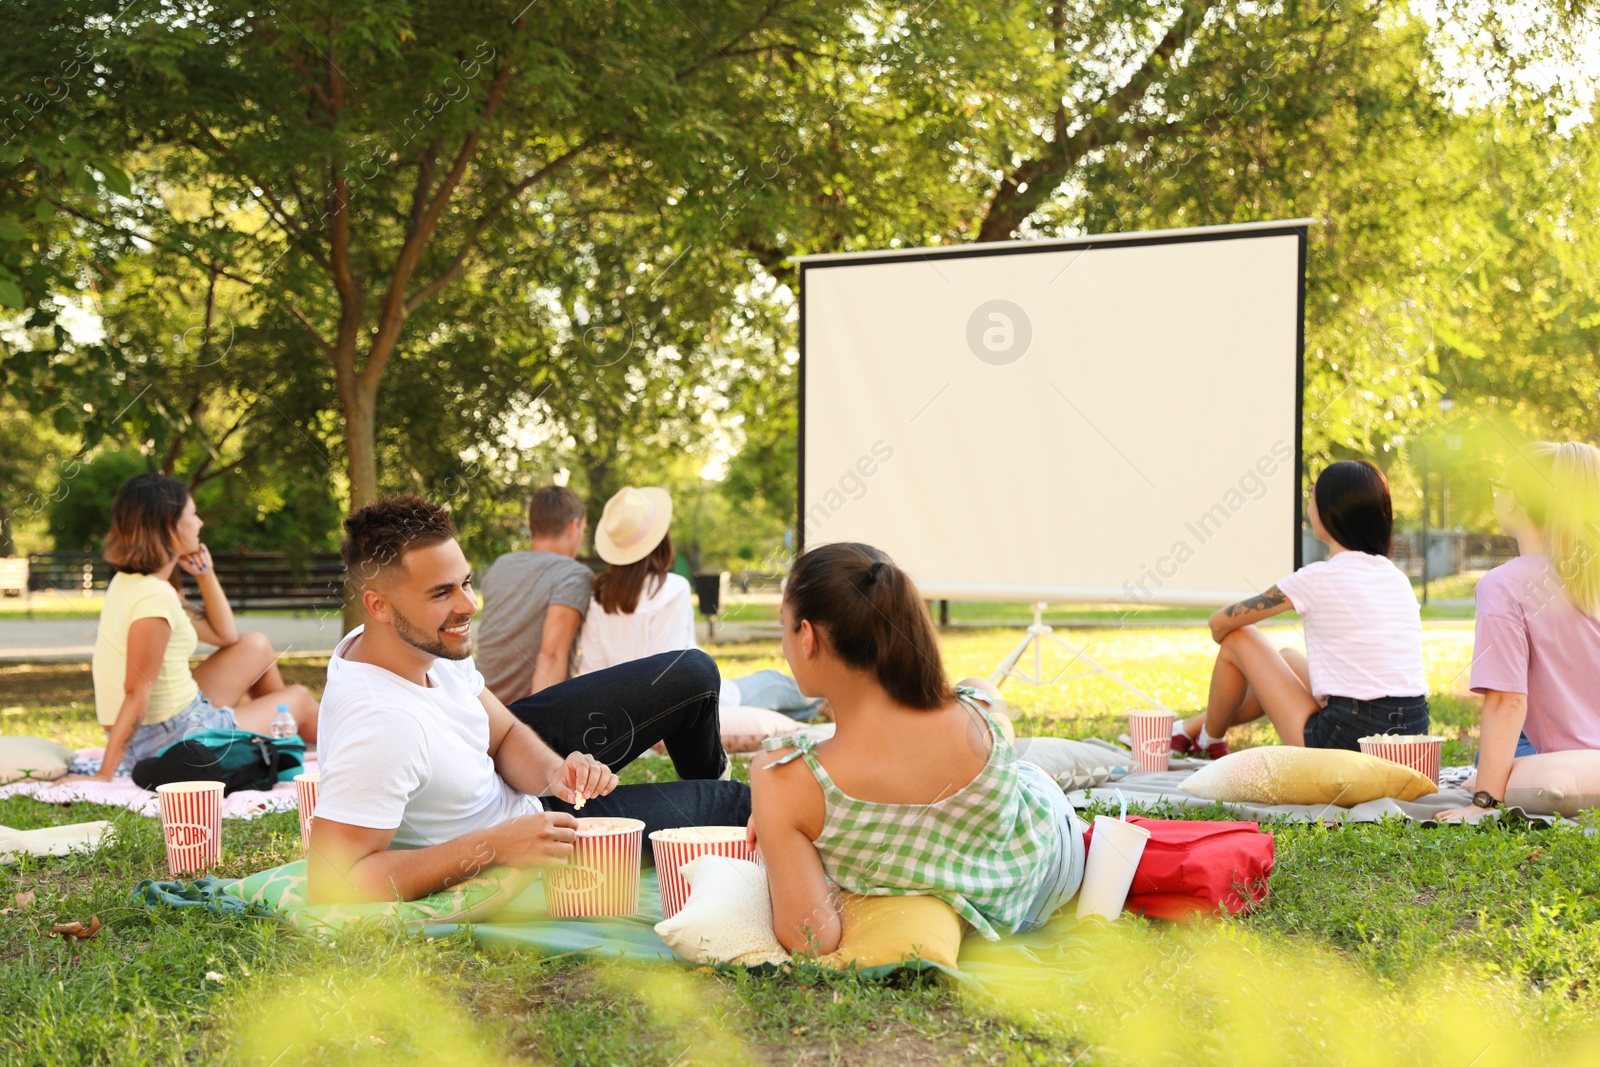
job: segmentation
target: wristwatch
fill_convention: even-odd
[[[1471,802],[1473,806],[1485,809],[1493,809],[1499,806],[1501,802],[1487,791],[1479,790],[1473,794]]]

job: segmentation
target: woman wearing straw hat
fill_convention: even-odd
[[[591,603],[582,629],[578,671],[579,675],[663,652],[697,648],[690,582],[670,569],[675,556],[669,532],[673,504],[667,491],[659,487],[625,487],[608,499],[594,536],[596,552],[610,567],[595,578]],[[724,746],[733,751],[757,748],[762,738],[793,729],[794,719],[753,703],[772,704],[775,690],[779,707],[809,708],[813,703],[800,695],[791,678],[774,672],[762,672],[747,679],[721,681]],[[741,694],[743,682],[748,682],[751,693]],[[774,674],[785,684],[774,686]]]

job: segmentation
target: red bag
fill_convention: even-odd
[[[1224,909],[1233,915],[1255,906],[1268,897],[1268,881],[1274,862],[1274,840],[1271,832],[1262,833],[1257,822],[1236,822],[1148,819],[1133,815],[1127,820],[1150,831],[1124,910],[1149,917],[1188,922]],[[1092,827],[1085,835],[1086,848],[1092,843]]]

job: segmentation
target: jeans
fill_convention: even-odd
[[[129,738],[123,757],[115,773],[119,775],[131,775],[134,764],[141,760],[155,756],[161,750],[184,739],[188,736],[209,729],[238,729],[238,724],[231,708],[214,706],[202,693],[198,693],[190,703],[171,717],[161,722],[138,727]]]
[[[749,788],[742,783],[717,780],[728,764],[722,745],[718,712],[720,677],[716,664],[705,652],[693,649],[655,655],[573,678],[511,703],[510,710],[561,756],[581,750],[617,771],[658,742],[664,742],[680,782],[622,785],[607,796],[588,799],[581,816],[638,818],[646,823],[646,831],[696,825],[745,825],[750,815]],[[546,810],[573,812],[571,805],[554,797],[542,797]]]
[[[609,795],[588,799],[581,812],[555,796],[538,798],[546,810],[566,812],[581,817],[633,818],[645,822],[643,853],[647,859],[651,854],[647,836],[656,830],[694,826],[746,826],[751,814],[750,788],[742,782],[718,780],[693,780],[672,782],[620,785]]]
[[[1019,776],[1030,779],[1031,788],[1045,792],[1050,797],[1062,825],[1063,847],[1052,860],[1051,871],[1030,905],[1028,914],[1015,932],[1025,934],[1042,926],[1077,893],[1080,888],[1086,864],[1084,837],[1087,827],[1068,801],[1060,786],[1041,769],[1025,760],[1018,763]]]
[[[809,698],[801,694],[794,679],[778,670],[767,669],[733,680],[740,693],[740,705],[773,710],[797,719],[810,719],[822,702],[821,698]]]
[[[1366,736],[1388,734],[1426,734],[1429,729],[1428,703],[1425,696],[1405,697],[1386,697],[1368,700],[1333,695],[1329,697],[1324,708],[1310,716],[1304,726],[1305,747],[1360,751],[1359,739]]]
[[[581,750],[618,771],[655,744],[663,741],[680,779],[717,779],[728,760],[721,745],[719,714],[720,676],[715,662],[703,651],[692,649],[658,654],[578,676],[511,703],[509,710],[561,756]]]

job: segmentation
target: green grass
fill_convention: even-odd
[[[138,907],[127,900],[136,881],[165,871],[156,821],[79,803],[62,809],[20,798],[0,801],[0,823],[21,828],[107,817],[116,837],[96,855],[33,860],[0,870],[0,908],[26,890],[36,894],[29,910],[0,917],[0,1063],[617,1063],[1064,1063],[1088,1049],[1090,1062],[1267,1063],[1401,1062],[1395,1048],[1471,1027],[1445,1016],[1411,1019],[1411,1013],[1456,1008],[1503,1034],[1477,1064],[1585,1060],[1559,1043],[1592,1032],[1600,1016],[1592,985],[1600,971],[1600,835],[1519,825],[1424,830],[1412,824],[1277,827],[1277,863],[1267,906],[1199,933],[1128,921],[1109,956],[1132,968],[1056,992],[1046,982],[998,1000],[975,999],[946,984],[918,979],[879,983],[806,971],[764,976],[726,969],[648,970],[480,949],[463,936],[433,941],[375,928],[323,943],[267,920]],[[1182,712],[1201,704],[1213,646],[1203,630],[1106,630],[1085,635],[1089,653]],[[0,730],[88,744],[96,739],[85,666],[0,666]],[[1006,688],[1028,728],[1069,736],[1116,736],[1135,701],[1103,676]],[[1430,628],[1425,640],[1436,724],[1451,737],[1446,762],[1472,758],[1477,703],[1463,692],[1471,632]],[[235,876],[297,858],[299,843],[294,813],[226,823],[221,875]],[[952,674],[987,673],[1016,637],[1010,631],[961,631],[943,637]],[[774,641],[717,647],[716,655],[730,676],[780,663]],[[106,925],[98,937],[83,943],[47,937],[50,925],[94,916]],[[1478,1048],[1452,1059],[1441,1042],[1403,1061],[1467,1065]],[[319,682],[322,663],[295,659],[284,667],[290,681]],[[1342,1033],[1372,1046],[1358,1061],[1327,1051]],[[671,775],[667,761],[638,760],[624,780]],[[1274,1026],[1287,1026],[1285,1044],[1246,1054]],[[1262,969],[1238,971],[1241,950]],[[1270,743],[1270,731],[1254,730],[1247,741]],[[1260,1007],[1240,1014],[1230,995]]]
[[[1209,608],[1146,606],[1142,607],[1114,604],[1050,604],[1042,615],[1045,623],[1066,627],[1153,627],[1176,624],[1198,625],[1208,619],[1214,610]],[[979,602],[951,601],[948,608],[951,627],[1024,626],[1032,621],[1032,606],[1016,602]],[[1422,608],[1424,619],[1469,619],[1474,617],[1470,600],[1478,573],[1460,579],[1441,579],[1429,584],[1432,603]],[[764,601],[750,602],[734,601],[726,605],[718,622],[770,623],[778,620],[778,604]],[[1299,616],[1290,612],[1282,621],[1297,624]],[[938,601],[930,602],[930,611],[938,618]],[[1447,599],[1460,601],[1464,597],[1466,602],[1438,603]]]
[[[1441,577],[1433,577],[1428,584],[1430,599],[1461,599],[1470,600],[1473,596],[1478,581],[1486,571],[1464,571],[1457,574]],[[1422,583],[1420,577],[1412,579],[1413,588],[1420,594]]]

